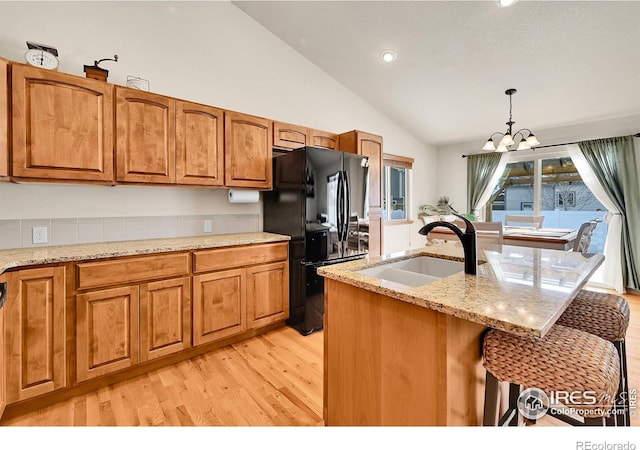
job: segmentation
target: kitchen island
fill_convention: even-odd
[[[604,256],[511,246],[488,246],[478,250],[479,264],[477,275],[467,275],[462,271],[421,286],[413,287],[362,273],[366,269],[423,256],[429,256],[459,261],[463,259],[462,247],[457,243],[446,243],[383,257],[360,260],[321,268],[318,273],[325,277],[324,418],[326,425],[477,425],[481,424],[485,373],[481,363],[481,341],[486,328],[496,328],[513,334],[535,338],[544,336],[603,261]]]

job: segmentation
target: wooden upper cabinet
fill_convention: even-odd
[[[309,146],[329,149],[334,150],[338,150],[338,140],[339,138],[337,134],[319,130],[309,129]]]
[[[66,386],[65,321],[65,267],[48,267],[36,269],[27,269],[8,273],[8,297],[4,307],[5,331],[4,336],[6,372],[6,400],[8,404],[34,397]]]
[[[8,152],[9,120],[9,106],[8,101],[9,97],[8,86],[8,62],[5,60],[0,58],[0,177],[7,177],[9,174],[9,156]]]
[[[276,147],[286,149],[297,149],[309,145],[309,129],[301,126],[297,125],[274,121],[273,124],[273,146]]]
[[[124,182],[163,183],[175,183],[175,100],[171,98],[138,90],[116,87],[116,180]]]
[[[12,176],[18,178],[30,178],[113,182],[113,86],[99,81],[13,63],[12,68],[11,106],[12,122]]]
[[[270,120],[233,112],[225,112],[225,185],[229,187],[241,187],[261,189],[272,189],[272,124]]]
[[[223,111],[216,108],[177,100],[176,105],[176,183],[183,184],[213,186],[222,186],[224,182],[224,124]]]
[[[382,208],[382,157],[383,153],[382,146],[382,137],[362,132],[358,132],[358,154],[369,157],[369,208],[372,209]]]
[[[339,135],[340,150],[346,152],[354,153],[368,157],[369,161],[369,209],[376,209],[382,208],[382,167],[383,145],[383,137],[360,131],[355,130]]]

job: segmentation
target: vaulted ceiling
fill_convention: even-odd
[[[308,1],[237,1],[233,3],[330,75],[424,142],[439,145],[476,139],[483,140],[493,131],[504,131],[509,111],[509,99],[503,92],[510,87],[519,90],[513,97],[513,118],[518,128],[542,129],[640,113],[640,1],[521,1],[508,8],[499,7],[496,1],[379,1],[372,2]],[[383,49],[394,49],[398,56],[396,61],[387,64],[379,57]]]

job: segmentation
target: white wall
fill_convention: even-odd
[[[280,40],[229,2],[0,2],[0,56],[22,63],[27,40],[56,46],[60,54],[60,71],[84,76],[83,65],[92,65],[94,60],[119,55],[119,61],[101,64],[109,71],[109,82],[124,85],[128,74],[148,79],[153,92],[247,113],[335,132],[357,129],[384,136],[384,151],[415,158],[414,175],[413,217],[418,205],[433,197],[435,185],[435,148],[424,145]],[[225,191],[158,188],[112,187],[38,184],[26,185],[0,184],[0,219],[17,219],[39,217],[146,216],[155,215],[261,212],[261,205],[228,205]],[[411,243],[411,227],[405,227],[407,242]]]
[[[460,157],[464,154],[473,154],[482,152],[481,148],[486,140],[486,136],[471,142],[466,142],[437,147],[437,169],[436,182],[437,188],[434,197],[429,199],[430,203],[434,204],[440,196],[447,195],[455,208],[462,212],[466,212],[467,208],[466,181],[466,169],[467,159]],[[580,124],[576,124],[552,129],[534,130],[535,134],[543,145],[547,145],[634,134],[640,132],[640,115],[633,115],[618,118]],[[640,139],[636,138],[634,142],[637,158],[640,173]]]

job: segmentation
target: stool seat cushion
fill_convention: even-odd
[[[624,340],[629,323],[630,313],[628,303],[623,297],[612,294],[581,290],[556,323],[590,333],[612,342]]]
[[[567,405],[581,411],[583,417],[601,417],[608,414],[613,405],[618,388],[620,373],[620,367],[617,351],[612,343],[589,333],[555,324],[543,338],[534,338],[522,337],[493,329],[486,334],[483,343],[483,366],[500,381],[504,381],[527,387],[539,388],[548,394],[552,391],[579,392],[592,391],[597,399],[596,404],[585,405],[575,398],[576,403]]]

